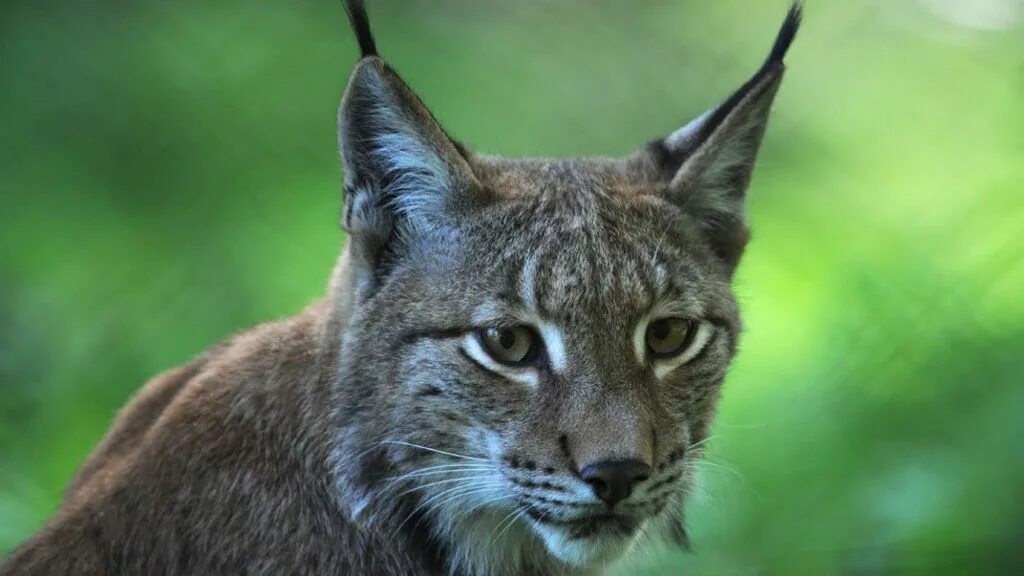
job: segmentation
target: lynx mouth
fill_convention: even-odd
[[[636,533],[641,523],[638,518],[612,513],[596,514],[578,518],[568,519],[557,519],[536,508],[527,508],[527,514],[537,522],[562,531],[569,540],[580,540],[597,536],[606,537],[629,537]]]
[[[612,513],[593,515],[571,519],[554,519],[540,511],[532,508],[527,508],[527,514],[531,519],[535,530],[541,537],[548,551],[555,557],[567,564],[579,567],[604,563],[616,560],[628,551],[638,536],[640,528],[643,523],[642,519]]]

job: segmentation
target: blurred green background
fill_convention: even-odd
[[[1024,558],[1024,7],[1019,0],[817,0],[809,2],[749,197],[755,237],[736,280],[749,328],[725,391],[703,488],[688,512],[697,555],[666,552],[639,559],[627,574],[755,574],[1022,573]],[[335,110],[356,52],[339,3],[332,0],[117,2],[7,0],[0,5],[0,556],[34,531],[55,508],[65,485],[125,401],[148,377],[186,360],[234,331],[297,311],[321,294],[341,242]],[[787,8],[785,0],[629,1],[369,0],[381,49],[455,136],[486,152],[510,155],[618,155],[673,129],[725,96],[758,67]]]

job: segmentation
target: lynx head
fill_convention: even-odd
[[[741,321],[729,283],[749,237],[743,201],[771,105],[783,74],[783,57],[800,23],[799,5],[792,7],[769,56],[758,72],[722,103],[666,137],[652,141],[627,158],[508,159],[478,154],[450,138],[415,94],[378,55],[360,2],[348,3],[363,53],[350,79],[339,113],[345,188],[343,224],[350,237],[336,294],[347,312],[341,346],[335,459],[339,490],[354,518],[409,535],[421,530],[449,565],[473,572],[595,566],[623,554],[641,534],[659,532],[685,546],[682,499],[691,481],[691,464],[699,455],[739,333]]]

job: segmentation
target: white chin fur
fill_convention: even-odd
[[[534,528],[541,538],[549,553],[562,562],[569,565],[582,568],[591,565],[601,565],[619,559],[627,553],[636,540],[636,536],[605,536],[597,535],[593,537],[580,539],[571,539],[563,532],[549,526],[532,522]]]

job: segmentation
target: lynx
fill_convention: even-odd
[[[749,237],[743,205],[756,155],[784,69],[783,58],[800,24],[800,5],[792,5],[765,64],[729,98],[668,136],[654,140],[626,158],[510,159],[480,154],[451,138],[378,51],[362,2],[353,0],[346,7],[362,53],[340,103],[339,134],[344,176],[343,226],[348,235],[325,297],[296,316],[236,335],[187,364],[156,377],[131,400],[67,489],[64,502],[48,522],[5,561],[3,575],[128,574],[334,574],[338,575],[531,574],[594,574],[632,550],[659,542],[685,547],[684,500],[693,485],[694,462],[701,458],[727,367],[736,351],[741,322],[730,282]]]

